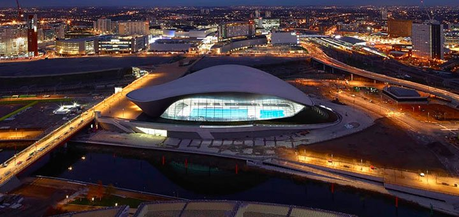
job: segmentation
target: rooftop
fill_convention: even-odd
[[[317,209],[302,207],[298,207],[290,205],[284,205],[263,203],[251,202],[229,201],[170,201],[166,202],[146,203],[140,205],[133,217],[162,216],[173,216],[192,217],[196,216],[205,217],[222,216],[235,217],[244,216],[251,217],[262,216],[285,217],[289,216],[294,217],[300,217],[304,216],[315,217],[350,217],[353,215]]]

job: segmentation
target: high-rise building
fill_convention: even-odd
[[[17,26],[0,26],[0,57],[23,56],[28,53],[27,46],[27,31]]]
[[[246,37],[252,37],[254,36],[256,32],[255,24],[252,19],[251,21],[246,22],[248,21],[229,22],[221,24],[218,27],[218,37],[220,41],[222,41],[235,38]]]
[[[385,8],[381,10],[381,19],[384,20],[388,20],[388,10]]]
[[[38,56],[38,21],[37,16],[35,13],[34,15],[30,14],[28,15],[27,16],[26,24],[27,26],[27,33],[28,55],[31,56]]]
[[[102,18],[95,21],[93,23],[94,27],[94,31],[98,34],[108,34],[112,33],[112,21],[109,19]]]
[[[444,42],[443,25],[436,21],[430,21],[423,24],[413,24],[412,29],[412,37],[413,51],[413,55],[424,58],[433,59],[444,59],[444,50],[443,48]]]
[[[412,31],[412,21],[410,20],[399,20],[389,19],[388,22],[388,32],[390,37],[411,37]]]
[[[255,18],[259,18],[260,16],[260,11],[259,10],[255,10]]]
[[[271,11],[265,11],[265,18],[270,18],[272,15]]]
[[[118,23],[118,33],[121,35],[148,35],[149,33],[149,23],[146,21],[123,21]]]

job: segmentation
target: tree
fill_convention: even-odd
[[[114,186],[111,184],[110,184],[106,187],[105,191],[105,195],[106,197],[110,197],[114,194],[116,190]]]
[[[92,198],[97,196],[96,190],[95,186],[91,185],[88,186],[88,191],[86,195],[86,197],[88,201],[92,201]]]
[[[103,182],[99,180],[97,185],[96,192],[96,197],[98,197],[99,199],[103,199],[102,198],[104,194],[104,189],[102,183]]]

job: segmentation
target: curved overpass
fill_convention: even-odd
[[[309,50],[311,58],[318,62],[331,67],[353,74],[367,78],[402,86],[407,87],[428,93],[450,100],[451,100],[454,105],[459,105],[459,95],[446,90],[441,89],[418,83],[401,79],[396,78],[385,75],[372,72],[354,67],[341,62],[332,58],[328,56],[320,49],[314,46],[303,43],[302,42],[302,46]]]

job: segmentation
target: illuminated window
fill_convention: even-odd
[[[235,95],[212,95],[194,96],[176,101],[160,116],[166,119],[193,121],[228,122],[237,121],[244,121],[267,120],[285,118],[294,116],[304,108],[304,106],[291,101],[271,96],[249,95],[233,94]]]

